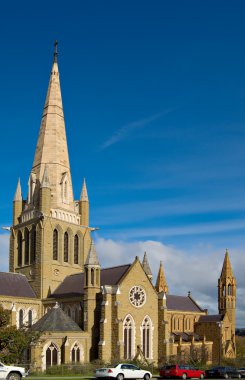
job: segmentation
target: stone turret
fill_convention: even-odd
[[[101,300],[97,297],[100,292],[100,266],[95,247],[93,240],[92,239],[90,250],[87,257],[84,267],[85,267],[84,290],[84,330],[90,332],[95,331],[95,330],[99,331],[100,309]],[[90,360],[95,359],[97,355],[98,343],[98,338],[100,337],[95,334],[91,334],[91,343]]]

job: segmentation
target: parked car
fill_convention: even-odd
[[[218,367],[214,367],[208,370],[206,370],[206,377],[208,378],[212,378],[216,377],[228,379],[226,378],[241,378],[241,373],[239,373],[237,369],[232,367],[228,367],[216,366]]]
[[[23,378],[29,375],[29,371],[27,371],[24,367],[8,366],[0,362],[0,379],[15,380],[20,380],[23,376]]]
[[[179,365],[175,364],[177,365],[167,365],[161,368],[160,369],[159,373],[161,378],[169,378],[176,377],[184,379],[191,378],[197,378],[204,379],[205,375],[205,371],[201,370],[189,365]]]
[[[152,376],[151,372],[144,370],[140,369],[140,368],[132,364],[125,363],[121,363],[109,368],[102,368],[96,369],[95,373],[95,377],[100,378],[113,378],[118,380],[129,379],[140,379],[149,380]]]
[[[238,371],[241,375],[241,377],[245,377],[245,368],[239,368]]]

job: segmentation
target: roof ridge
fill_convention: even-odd
[[[100,270],[104,270],[116,268],[128,266],[131,266],[131,264],[121,264],[123,265],[119,265],[110,267],[103,268]]]

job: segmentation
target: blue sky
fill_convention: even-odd
[[[97,249],[104,267],[110,262],[120,263],[133,261],[135,254],[141,256],[146,249],[155,274],[161,259],[165,264],[166,276],[172,287],[172,293],[184,293],[191,289],[194,297],[212,310],[216,308],[217,281],[226,248],[228,248],[238,283],[238,324],[245,327],[245,315],[242,294],[245,287],[243,276],[245,241],[245,151],[245,26],[244,19],[245,5],[243,1],[100,1],[73,1],[12,2],[1,5],[0,26],[1,66],[0,75],[1,128],[0,155],[1,161],[0,226],[11,226],[13,195],[20,175],[24,195],[26,195],[28,177],[32,164],[51,67],[54,39],[59,41],[59,66],[75,199],[79,198],[83,177],[86,177],[91,207],[91,225],[102,228],[96,233]],[[6,270],[8,244],[6,232],[2,231],[0,237],[1,269]],[[200,283],[200,275],[209,276],[212,270],[212,281]]]

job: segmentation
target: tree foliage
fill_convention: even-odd
[[[35,343],[39,336],[37,333],[25,327],[18,329],[14,326],[10,326],[11,311],[5,310],[0,305],[0,360],[6,364],[22,363],[26,361],[25,355],[31,343]]]

